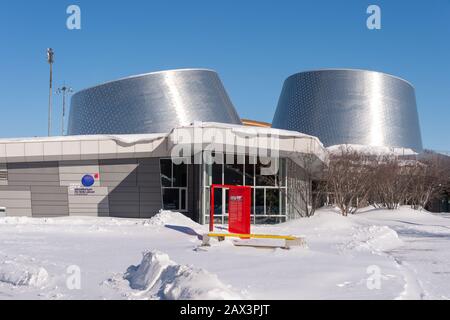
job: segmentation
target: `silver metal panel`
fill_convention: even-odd
[[[216,72],[210,70],[196,69],[187,69],[151,73],[127,78],[111,82],[81,91],[73,95],[71,102],[68,135],[101,134],[130,134],[170,132],[174,128],[181,125],[188,125],[196,121],[204,121],[241,124],[240,119]]]
[[[410,148],[418,151],[422,151],[422,141],[415,96],[415,91],[411,84],[404,80],[390,75],[372,71],[342,69],[340,70],[324,70],[305,72],[292,75],[285,81],[273,122],[273,127],[297,131],[318,137],[327,146],[346,144],[355,144]]]

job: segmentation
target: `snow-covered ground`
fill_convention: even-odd
[[[405,208],[395,211],[373,210],[369,208],[356,216],[342,217],[332,209],[321,209],[315,217],[293,221],[276,226],[260,226],[252,228],[254,233],[269,233],[305,236],[309,248],[294,248],[290,250],[235,247],[230,239],[221,243],[213,241],[211,247],[200,247],[202,235],[208,227],[199,225],[177,213],[163,212],[148,220],[135,220],[104,218],[62,218],[54,219],[0,218],[0,299],[445,299],[450,298],[450,220],[448,216],[438,216]]]

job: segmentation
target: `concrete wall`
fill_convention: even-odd
[[[110,160],[74,160],[0,164],[0,207],[6,207],[6,216],[24,216],[43,217],[66,216],[105,216],[135,218],[148,218],[157,213],[162,207],[162,202],[160,180],[159,158],[125,158]],[[87,194],[80,194],[81,180],[84,175],[99,173],[99,177]]]

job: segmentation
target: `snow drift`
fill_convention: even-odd
[[[242,299],[242,297],[228,286],[222,283],[216,275],[212,274],[205,270],[186,265],[180,265],[170,260],[167,254],[157,251],[145,252],[140,266],[130,266],[124,277],[129,283],[131,288],[142,291],[151,298],[165,300],[219,300]]]
[[[182,213],[169,211],[161,211],[149,220],[148,221],[148,225],[156,226],[177,225],[193,227],[199,227],[200,225],[184,215]]]
[[[0,283],[4,283],[9,284],[15,286],[27,286],[40,287],[46,283],[48,279],[48,275],[47,271],[43,268],[30,264],[26,264],[11,260],[8,260],[0,262]]]
[[[396,231],[386,226],[368,226],[364,227],[361,227],[357,229],[353,236],[353,238],[347,245],[347,249],[366,250],[377,252],[385,252],[394,249],[403,245],[402,241],[399,237]]]

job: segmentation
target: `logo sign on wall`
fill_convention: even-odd
[[[99,178],[99,173],[94,173],[96,174],[86,174],[81,178],[81,182],[82,188],[81,186],[74,188],[74,194],[77,195],[85,195],[94,194],[95,192],[93,188],[92,190],[92,187]]]
[[[81,181],[83,186],[86,187],[91,187],[95,184],[95,180],[94,176],[88,174],[83,176]]]

